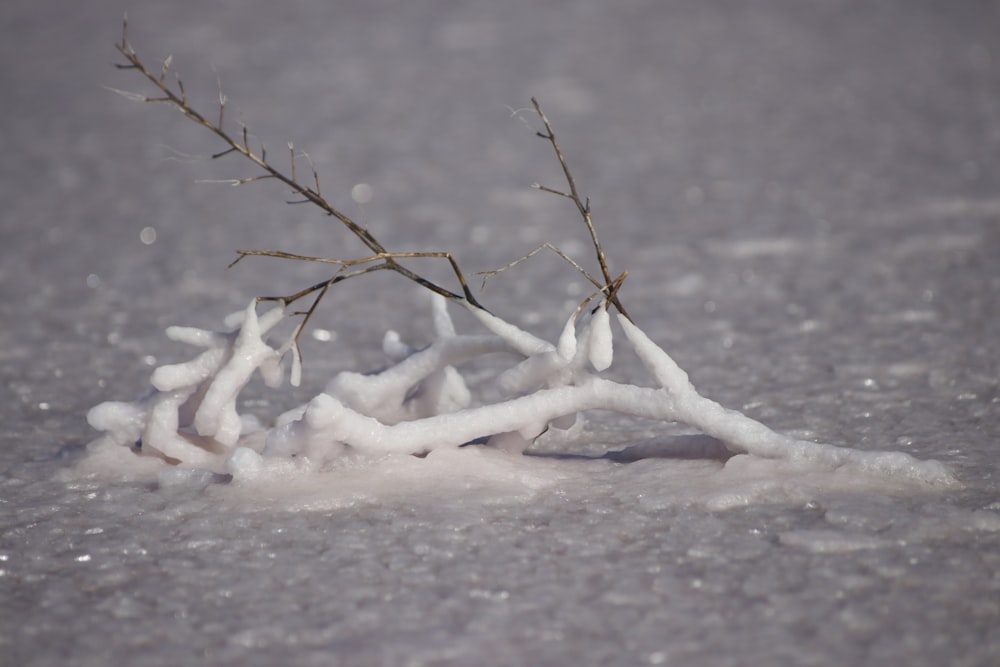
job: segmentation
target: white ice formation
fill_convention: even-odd
[[[571,428],[582,411],[607,410],[651,420],[686,424],[721,441],[730,452],[827,468],[849,467],[860,472],[942,486],[956,483],[950,471],[937,461],[920,461],[904,453],[861,451],[801,440],[776,433],[761,423],[701,396],[675,361],[630,320],[618,314],[618,327],[656,383],[652,388],[623,384],[600,376],[613,362],[612,319],[604,302],[589,312],[579,309],[570,316],[556,344],[549,343],[481,309],[465,304],[489,333],[476,335],[458,334],[448,314],[445,299],[434,296],[433,309],[436,339],[424,349],[408,348],[393,331],[386,334],[382,347],[391,365],[375,374],[340,372],[307,404],[278,416],[271,425],[237,412],[238,395],[257,370],[270,386],[282,382],[282,357],[293,354],[292,384],[297,384],[295,351],[289,340],[274,347],[264,337],[285,315],[279,307],[258,315],[254,302],[228,323],[235,329],[224,334],[173,326],[166,331],[169,338],[208,349],[189,362],[156,368],[150,393],[133,403],[109,402],[96,406],[87,414],[90,425],[104,434],[90,445],[91,455],[111,462],[121,455],[151,457],[176,466],[251,476],[267,465],[287,470],[290,459],[318,466],[343,455],[423,455],[442,448],[458,448],[473,443],[520,454],[545,430]],[[457,367],[479,356],[499,353],[515,357],[515,363],[494,378],[500,400],[477,404]]]

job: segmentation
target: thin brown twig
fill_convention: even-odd
[[[555,245],[546,242],[528,253],[497,269],[486,271],[476,272],[472,275],[483,276],[482,285],[482,289],[485,289],[486,284],[489,279],[529,259],[544,250],[548,250],[553,252],[576,269],[580,273],[599,290],[603,291],[605,286],[604,284],[592,275],[581,265]]]
[[[599,262],[604,283],[600,288],[605,294],[609,303],[613,304],[620,313],[631,321],[630,317],[620,302],[617,296],[618,288],[613,288],[613,282],[604,251],[592,219],[589,198],[583,200],[579,194],[576,183],[557,139],[551,123],[543,111],[537,99],[532,96],[531,101],[535,112],[543,123],[545,130],[535,133],[540,137],[550,142],[561,166],[569,189],[568,193],[537,184],[533,185],[537,189],[569,199],[575,204],[586,226]]]
[[[384,263],[377,268],[393,271],[449,299],[468,302],[472,306],[486,310],[474,296],[458,264],[450,253],[392,253],[364,227],[336,208],[321,194],[318,174],[307,154],[301,153],[309,162],[315,186],[306,186],[298,181],[295,166],[297,156],[293,145],[289,144],[293,174],[289,175],[268,162],[262,146],[260,155],[253,150],[247,125],[241,122],[239,137],[232,136],[222,125],[227,98],[219,89],[219,123],[214,123],[190,105],[180,78],[175,74],[177,91],[169,85],[166,75],[173,59],[166,60],[159,76],[148,69],[128,40],[128,19],[123,21],[122,39],[115,47],[127,62],[116,66],[121,69],[133,69],[138,71],[162,93],[162,97],[153,97],[116,90],[130,99],[147,102],[162,102],[174,106],[188,118],[215,134],[226,144],[227,148],[213,155],[217,159],[236,152],[264,171],[264,174],[225,181],[234,185],[241,185],[262,180],[275,179],[290,187],[293,193],[337,219],[373,253],[371,257],[340,263],[348,266],[377,261]],[[431,257],[447,259],[460,284],[461,294],[445,288],[398,263],[398,258]],[[321,288],[310,288],[298,294],[271,300],[280,300],[288,304]],[[369,272],[340,273],[327,282],[329,286],[352,275]],[[261,252],[248,254],[268,254],[281,257],[280,253]]]
[[[247,256],[261,256],[338,265],[342,268],[334,277],[338,282],[351,275],[361,274],[342,274],[344,269],[367,264],[383,263],[375,265],[379,268],[403,273],[412,280],[443,296],[456,299],[455,295],[399,265],[389,263],[399,259],[446,259],[452,267],[464,291],[470,289],[458,266],[457,261],[451,253],[443,251],[432,251],[381,253],[365,257],[348,260],[308,256],[280,251],[264,250],[237,250],[238,258],[230,263],[227,268],[232,267]],[[288,306],[303,295],[302,294],[284,297]]]
[[[169,104],[179,110],[189,119],[209,130],[223,141],[227,147],[211,156],[214,160],[237,153],[265,172],[249,177],[220,181],[237,186],[264,180],[277,180],[290,188],[300,199],[286,202],[290,204],[311,203],[338,220],[372,252],[370,256],[349,260],[314,257],[278,251],[238,250],[238,257],[228,266],[232,266],[247,256],[264,256],[337,265],[339,270],[329,278],[290,295],[258,297],[258,301],[275,301],[287,306],[313,294],[317,294],[307,310],[296,313],[305,317],[295,332],[294,342],[297,349],[300,334],[331,287],[350,278],[381,270],[391,270],[444,297],[485,310],[473,294],[454,256],[448,252],[391,252],[364,227],[336,208],[322,195],[318,171],[306,152],[298,152],[289,141],[290,176],[267,161],[266,147],[261,143],[259,154],[252,149],[249,128],[240,119],[238,136],[231,135],[224,126],[228,100],[219,81],[217,122],[213,122],[190,105],[181,77],[173,71],[175,90],[168,81],[174,59],[170,55],[162,62],[158,76],[148,69],[128,40],[128,18],[123,21],[121,42],[114,45],[127,62],[116,67],[137,70],[163,94],[155,97],[114,89],[118,93],[134,101]],[[550,122],[536,99],[531,99],[534,109],[546,129],[536,134],[550,142],[562,167],[569,189],[568,193],[535,184],[535,188],[567,198],[574,202],[586,225],[600,265],[603,281],[596,278],[558,248],[548,243],[496,271],[482,272],[484,288],[487,279],[529,258],[547,247],[577,269],[624,315],[628,315],[618,299],[617,293],[627,273],[612,280],[605,255],[591,217],[589,200],[581,200],[574,180]],[[418,258],[447,259],[459,283],[461,294],[447,289],[400,264],[398,260]],[[313,178],[314,186],[305,186],[298,180],[297,160],[300,156],[306,158]]]

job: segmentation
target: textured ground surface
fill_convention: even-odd
[[[1000,403],[1000,14],[995,3],[867,2],[370,2],[17,2],[0,7],[0,121],[0,370],[5,398],[0,411],[0,664],[682,665],[995,664],[1000,660],[1000,488],[997,481]],[[129,103],[101,87],[139,88],[138,80],[109,66],[125,8],[136,48],[152,59],[173,53],[193,98],[212,103],[218,75],[234,105],[277,155],[287,140],[307,148],[324,176],[324,191],[399,249],[448,248],[471,270],[495,268],[547,239],[584,258],[588,250],[568,203],[530,191],[532,181],[559,185],[559,171],[547,149],[504,109],[541,97],[602,224],[613,269],[631,271],[622,296],[645,329],[671,352],[705,394],[788,433],[860,448],[902,450],[953,464],[966,487],[948,492],[892,489],[835,475],[801,477],[772,464],[650,460],[628,465],[576,460],[406,461],[332,473],[332,486],[260,489],[79,479],[67,474],[91,436],[83,415],[93,403],[140,394],[153,364],[189,355],[161,335],[166,324],[214,325],[257,293],[290,291],[321,275],[266,259],[223,271],[237,246],[344,255],[359,251],[345,235],[305,207],[283,207],[273,187],[231,188],[194,181],[248,175],[241,165],[204,160],[217,147],[175,113]],[[268,413],[307,399],[336,369],[378,366],[378,338],[390,326],[417,342],[429,331],[425,300],[391,276],[375,276],[336,293],[317,324],[336,333],[334,342],[308,341],[306,382],[291,394],[257,393],[252,407]],[[491,282],[484,299],[491,308],[552,337],[582,288],[571,269],[547,257]],[[596,414],[579,452],[622,447],[654,434],[650,426]],[[371,184],[373,199],[359,210],[349,200],[355,183]],[[639,363],[624,356],[614,370],[620,378],[641,378]]]

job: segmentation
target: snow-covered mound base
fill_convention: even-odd
[[[157,475],[161,485],[226,483],[249,485],[306,506],[330,506],[417,489],[443,494],[466,488],[502,496],[530,494],[579,473],[580,465],[614,466],[648,459],[666,477],[664,458],[684,477],[702,477],[693,496],[708,505],[724,507],[789,493],[789,481],[824,474],[825,484],[882,483],[939,487],[958,484],[949,470],[937,461],[920,461],[904,453],[859,451],[790,438],[700,395],[674,361],[628,318],[617,315],[618,327],[657,385],[645,388],[601,377],[613,362],[612,319],[605,302],[590,311],[581,306],[569,318],[558,341],[552,345],[476,307],[465,304],[490,333],[477,335],[457,334],[442,298],[434,297],[435,341],[421,349],[410,348],[391,330],[382,341],[390,366],[371,375],[342,371],[310,402],[275,417],[238,413],[238,396],[256,371],[273,387],[282,383],[284,357],[292,356],[292,384],[297,384],[300,371],[294,337],[275,345],[265,337],[285,317],[281,307],[258,314],[256,302],[227,320],[228,332],[169,327],[167,336],[205,349],[189,362],[158,367],[151,376],[152,391],[136,402],[103,402],[88,413],[89,424],[104,434],[90,445],[80,472],[129,476]],[[583,411],[608,410],[648,420],[686,424],[706,434],[700,441],[686,440],[687,454],[678,456],[677,439],[641,444],[607,456],[602,463],[521,455],[542,434],[579,430]],[[457,366],[485,354],[504,354],[515,362],[492,380],[503,398],[489,403],[475,399]],[[688,462],[691,442],[704,449],[704,460]],[[680,484],[684,497],[692,499],[691,484]]]

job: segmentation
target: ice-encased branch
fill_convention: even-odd
[[[325,443],[338,452],[345,446],[365,452],[419,454],[445,447],[454,447],[497,434],[523,431],[524,438],[534,438],[549,423],[565,415],[590,410],[606,410],[657,421],[686,423],[724,442],[731,451],[761,457],[813,463],[830,468],[851,465],[863,470],[889,476],[915,477],[930,483],[945,484],[954,480],[949,470],[937,462],[919,461],[903,453],[859,451],[797,439],[774,432],[765,425],[700,395],[671,357],[625,317],[618,318],[632,346],[661,387],[644,388],[589,376],[575,384],[538,389],[527,395],[471,409],[390,424],[354,410],[327,393],[313,398],[300,421],[272,434],[273,452],[288,455],[301,451],[289,446],[297,441],[305,451],[322,456]]]
[[[541,433],[585,411],[603,410],[666,423],[684,423],[722,441],[731,452],[814,464],[827,468],[849,466],[865,472],[941,485],[955,482],[949,470],[937,461],[920,461],[904,453],[860,451],[796,439],[775,432],[763,424],[700,395],[683,369],[624,314],[616,316],[628,343],[659,386],[645,388],[600,377],[613,358],[611,322],[603,303],[587,314],[571,313],[556,345],[543,341],[490,314],[485,323],[494,335],[456,334],[442,298],[434,297],[435,341],[421,350],[411,349],[390,332],[383,347],[393,362],[386,369],[368,375],[344,371],[333,378],[324,391],[309,402],[279,418],[275,426],[249,440],[236,409],[237,397],[256,369],[267,371],[269,381],[276,380],[282,348],[267,345],[262,336],[282,317],[278,309],[257,317],[254,303],[247,307],[237,330],[222,334],[172,327],[171,336],[209,348],[188,363],[160,367],[153,375],[154,393],[132,404],[110,403],[95,407],[88,417],[95,428],[109,432],[104,440],[127,445],[140,438],[145,449],[176,463],[220,469],[233,450],[250,445],[271,457],[303,456],[322,461],[350,451],[366,454],[416,454],[477,442],[521,452]],[[496,352],[516,353],[518,360],[494,379],[504,399],[471,407],[471,394],[456,366],[471,359]]]
[[[274,386],[281,381],[280,361],[281,351],[267,344],[262,338],[284,318],[283,308],[272,308],[258,318],[255,301],[230,321],[237,328],[227,332],[214,332],[188,327],[171,327],[166,331],[169,338],[207,349],[188,362],[159,366],[151,376],[152,389],[145,397],[132,403],[107,402],[90,409],[87,418],[92,427],[105,433],[100,442],[139,447],[146,452],[155,453],[170,461],[210,467],[219,456],[226,453],[238,442],[243,430],[243,421],[236,408],[237,398],[255,371],[260,371],[268,384]]]
[[[882,475],[915,478],[932,484],[949,485],[955,482],[954,476],[946,466],[936,461],[922,461],[902,452],[862,451],[797,439],[781,434],[735,410],[728,409],[698,393],[688,376],[664,350],[657,345],[638,327],[626,318],[619,315],[619,322],[633,348],[644,365],[672,399],[674,418],[724,442],[730,450],[765,458],[775,458],[816,463],[829,467],[838,467],[849,464],[866,471]]]

